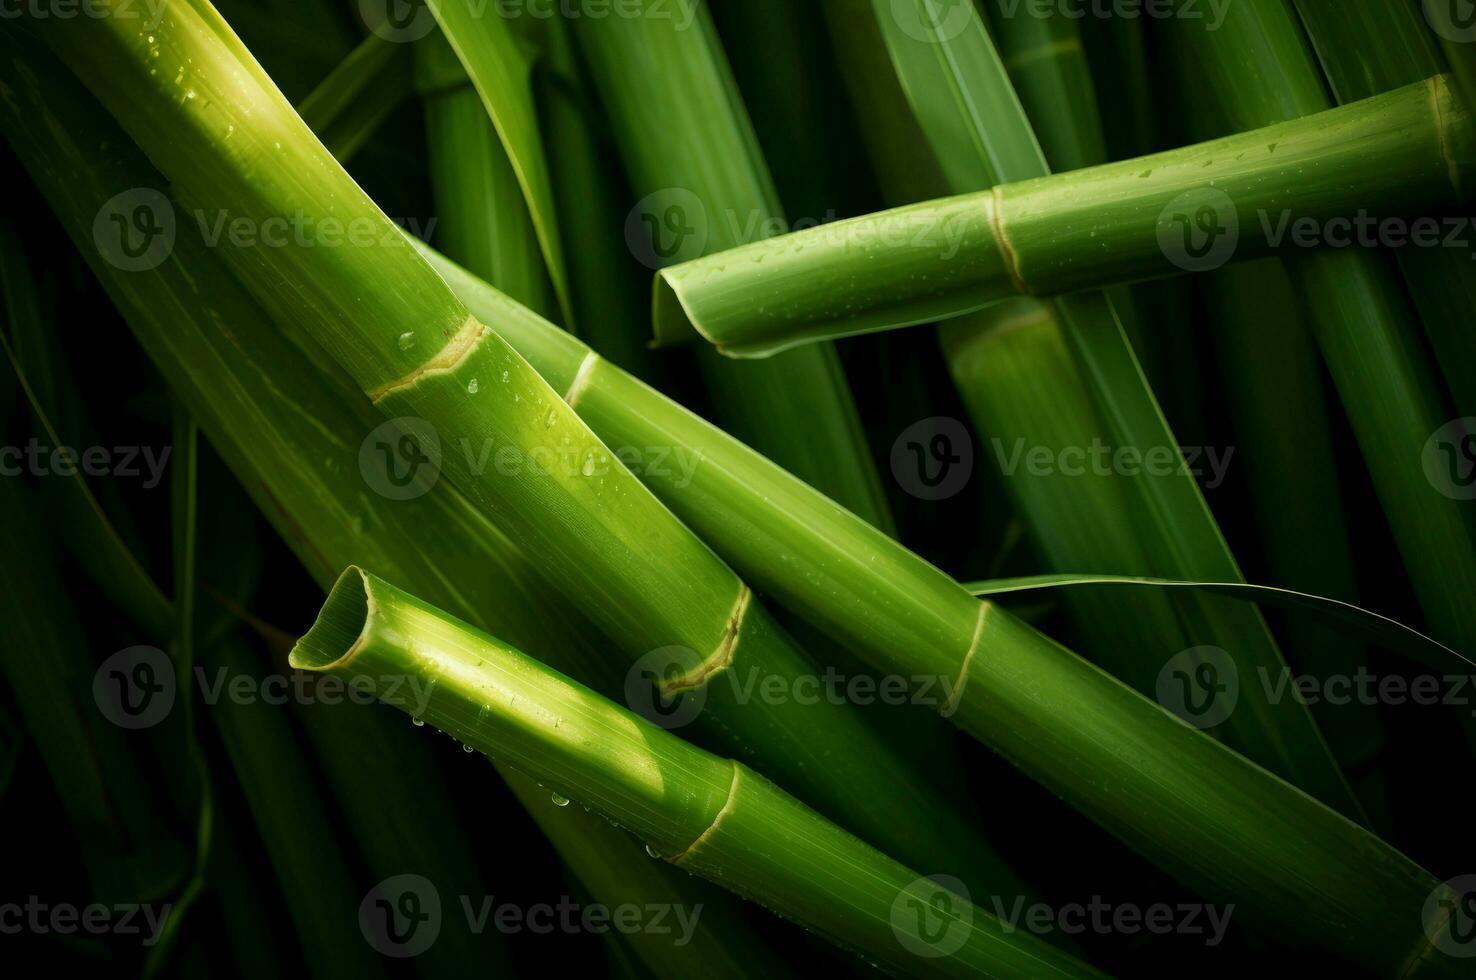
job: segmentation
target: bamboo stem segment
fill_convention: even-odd
[[[333,588],[316,622],[291,653],[293,667],[370,678],[409,676],[429,689],[418,704],[392,697],[390,703],[545,784],[565,798],[590,806],[647,842],[648,847],[680,867],[702,875],[906,975],[937,977],[1097,977],[1099,973],[1024,931],[1017,930],[860,842],[742,764],[704,752],[534,660],[357,568],[348,569]],[[920,898],[933,902],[943,920],[940,926],[916,914],[911,901]]]
[[[1476,141],[1471,115],[1445,75],[1302,119],[1138,159],[998,186],[988,191],[931,201],[782,236],[661,271],[654,305],[658,337],[669,332],[661,323],[685,317],[702,336],[733,356],[761,356],[814,340],[860,334],[960,315],[1016,294],[1046,296],[1214,267],[1296,244],[1287,230],[1300,219],[1354,218],[1363,208],[1382,218],[1415,213],[1467,199]],[[757,307],[746,300],[761,281],[768,301]]]

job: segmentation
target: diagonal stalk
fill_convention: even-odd
[[[353,566],[338,580],[314,625],[291,652],[294,667],[368,677],[401,676],[429,679],[432,690],[417,717],[625,826],[673,864],[731,889],[874,961],[913,976],[1094,977],[1100,974],[1049,944],[1000,921],[849,835],[740,763],[704,752],[533,659]],[[941,940],[907,904],[914,894],[924,896],[946,919]],[[388,702],[411,711],[404,698]]]
[[[1059,175],[1024,179],[988,190],[912,205],[739,246],[717,256],[687,262],[659,272],[655,311],[658,337],[671,335],[673,323],[686,323],[722,351],[738,357],[762,357],[817,340],[857,335],[958,316],[1015,295],[1054,296],[1106,285],[1180,274],[1197,260],[1173,247],[1175,201],[1212,186],[1219,228],[1234,215],[1240,231],[1232,256],[1241,260],[1266,255],[1282,243],[1282,220],[1327,219],[1374,208],[1381,214],[1417,213],[1465,200],[1476,151],[1476,126],[1444,75],[1307,117],[1176,150]],[[767,301],[758,307],[743,301],[755,289],[764,289]],[[832,298],[839,292],[849,299],[840,309]]]

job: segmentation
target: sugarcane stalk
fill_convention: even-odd
[[[1432,634],[1461,652],[1476,649],[1476,617],[1467,598],[1476,584],[1476,523],[1462,502],[1445,497],[1431,482],[1420,463],[1425,446],[1452,417],[1404,291],[1387,257],[1375,251],[1311,251],[1288,263],[1311,328],[1342,401]],[[1253,84],[1238,84],[1233,96],[1212,84],[1205,91],[1222,129],[1245,129],[1269,120],[1314,116],[1330,102],[1289,0],[1249,0],[1234,7],[1218,32],[1174,29],[1182,54],[1217,83],[1233,76],[1243,82],[1242,60],[1259,51]],[[1468,147],[1462,125],[1443,148],[1458,183]],[[1466,101],[1450,91],[1450,112],[1466,113]]]
[[[1046,777],[1047,784],[1098,819],[1109,822],[1125,839],[1166,863],[1202,873],[1223,890],[1262,908],[1268,918],[1289,920],[1291,906],[1301,907],[1317,898],[1323,881],[1315,872],[1315,863],[1296,877],[1291,896],[1283,889],[1283,877],[1264,866],[1258,872],[1236,867],[1234,862],[1205,863],[1193,856],[1200,851],[1212,851],[1222,857],[1249,832],[1243,821],[1251,815],[1248,802],[1224,810],[1217,785],[1224,779],[1242,794],[1252,785],[1278,804],[1257,800],[1280,815],[1292,811],[1298,819],[1277,820],[1278,828],[1302,821],[1311,829],[1299,836],[1291,854],[1316,854],[1313,844],[1341,838],[1342,851],[1372,849],[1381,856],[1368,869],[1360,865],[1352,874],[1373,876],[1378,880],[1360,881],[1354,891],[1361,896],[1380,896],[1402,907],[1405,893],[1428,882],[1428,876],[1363,832],[1240,758],[1205,739],[1109,678],[1020,625],[991,613],[992,605],[974,605],[971,619],[987,657],[954,655],[953,663],[964,677],[977,677],[977,664],[990,663],[983,675],[1036,660],[1046,675],[1062,679],[1065,698],[1056,700],[1020,679],[1035,669],[1027,666],[1018,677],[985,683],[983,693],[975,693],[969,729],[997,742],[1006,756],[1018,763],[1058,768]],[[1029,746],[1019,744],[1039,735],[1038,726],[1050,727],[1054,719],[1077,710],[1072,688],[1094,695],[1099,684],[1112,693],[1110,710],[1136,744],[1163,736],[1159,726],[1169,724],[1178,741],[1200,739],[1190,752],[1199,764],[1188,768],[1195,791],[1169,794],[1174,798],[1164,802],[1172,819],[1162,825],[1141,827],[1142,804],[1130,806],[1124,801],[1150,799],[1166,795],[1165,772],[1143,773],[1124,767],[1111,745],[1087,737],[1079,731],[1071,737],[1084,756],[1031,753]],[[1352,908],[1342,901],[1329,916],[1308,924],[1302,939],[1387,963],[1396,940],[1402,948],[1415,943],[1399,924],[1407,921],[1400,911],[1379,917],[1378,923],[1364,923],[1369,911],[1363,904]],[[1012,705],[1006,713],[1027,726],[1013,732],[989,732],[985,706],[996,693]],[[474,361],[451,366],[446,373],[431,375],[423,380],[448,379],[448,386],[464,391],[482,366]],[[359,381],[364,386],[377,359],[392,360],[400,355],[370,347],[370,338],[364,338],[365,350],[343,359],[369,375]],[[1105,771],[1113,771],[1121,783],[1080,786],[1073,783]],[[888,668],[904,672],[915,665],[899,656]],[[495,364],[510,372],[522,363],[510,357]],[[1406,882],[1405,890],[1390,890],[1384,876]],[[468,351],[469,357],[497,352],[484,347]],[[556,495],[539,502],[544,510],[559,502]],[[1360,938],[1353,946],[1341,945],[1351,932]],[[1018,650],[1005,655],[1003,646],[1018,642]],[[1208,801],[1211,805],[1197,811],[1196,801]],[[1122,813],[1131,808],[1136,816],[1129,819]],[[1187,744],[1174,744],[1175,750],[1187,750]],[[595,589],[585,594],[599,596],[606,594]],[[154,146],[162,158],[166,147]],[[499,412],[505,426],[507,412]]]
[[[353,566],[337,582],[312,628],[294,647],[290,662],[301,669],[370,677],[408,676],[430,681],[433,692],[419,705],[390,701],[466,744],[543,782],[563,797],[585,804],[633,833],[669,862],[738,892],[870,959],[913,976],[1094,977],[1099,973],[1035,937],[1021,933],[864,844],[740,763],[705,752],[520,652]],[[947,941],[928,941],[921,919],[907,920],[893,911],[921,887],[929,897],[941,898]],[[963,941],[950,950],[954,933]]]
[[[334,376],[317,373],[281,335],[196,232],[182,228],[169,261],[148,272],[124,271],[101,258],[91,226],[100,205],[119,189],[158,186],[164,180],[63,67],[0,31],[18,100],[0,105],[0,127],[23,159],[151,359],[200,419],[213,443],[308,572],[327,591],[344,563],[367,561],[392,569],[439,602],[538,649],[566,669],[618,692],[620,684],[577,612],[560,601],[499,531],[446,485],[414,500],[392,500],[367,490],[360,468],[359,444],[377,423],[367,406],[340,395]],[[631,900],[685,907],[715,903],[724,893],[697,891],[684,879],[668,874],[602,819],[551,805],[547,792],[525,777],[503,770],[507,783],[578,879],[607,907]],[[646,966],[660,974],[711,970],[722,977],[783,972],[761,940],[715,909],[686,947],[648,932],[625,937]],[[329,765],[359,758],[358,747],[380,739],[363,712],[350,712],[308,729]],[[366,812],[359,829],[400,819],[400,808],[377,806]],[[406,758],[406,743],[382,743],[410,773],[422,771],[424,759]],[[434,807],[424,787],[416,789],[411,804]],[[421,863],[425,873],[446,882],[438,864]],[[289,884],[299,865],[283,869]],[[424,843],[449,837],[436,831]]]
[[[1222,231],[1233,217],[1240,229],[1232,257],[1245,260],[1279,248],[1285,221],[1352,216],[1361,208],[1377,208],[1380,214],[1412,214],[1458,202],[1467,194],[1463,172],[1476,156],[1476,127],[1444,75],[1422,83],[1303,119],[1133,160],[1009,184],[984,191],[911,205],[746,245],[660,271],[655,308],[658,338],[671,336],[670,323],[686,320],[705,339],[731,355],[760,357],[816,340],[861,334],[961,315],[1014,295],[1050,296],[1184,272],[1195,259],[1174,249],[1172,205],[1184,195],[1214,191],[1208,214]],[[757,308],[743,299],[762,284],[769,300]]]
[[[229,29],[201,13],[201,8],[171,8],[148,40],[112,18],[92,19],[80,30],[40,28],[47,40],[81,66],[78,44],[94,53],[84,80],[148,151],[186,207],[221,205],[260,224],[282,214],[302,214],[310,224],[331,215],[373,228],[374,247],[222,249],[221,256],[261,305],[282,322],[295,317],[389,418],[423,418],[440,433],[443,472],[506,532],[566,594],[581,596],[600,627],[626,651],[635,670],[641,656],[677,648],[684,665],[660,690],[665,697],[700,687],[708,694],[701,726],[857,829],[900,853],[932,854],[929,863],[950,864],[972,843],[943,804],[928,808],[929,826],[918,821],[914,800],[934,793],[882,743],[849,705],[751,696],[745,678],[781,678],[790,690],[818,673],[740,579],[651,495],[579,420],[570,406],[589,379],[576,375],[564,397],[549,386],[503,339],[475,319],[310,135],[277,91],[229,55],[218,34]],[[510,477],[480,462],[477,452],[517,451],[519,471]],[[176,98],[178,70],[185,67],[198,98]],[[990,879],[1005,872],[998,860],[986,855]]]

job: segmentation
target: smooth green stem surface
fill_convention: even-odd
[[[670,862],[717,882],[876,961],[911,976],[1093,977],[1096,971],[991,915],[862,843],[746,767],[698,749],[527,656],[357,568],[349,568],[333,589],[317,621],[291,653],[294,667],[366,677],[405,676],[426,681],[429,692],[419,704],[401,699],[385,699],[473,747],[522,771],[569,799],[588,805],[635,834]],[[918,905],[931,908],[942,925],[918,913]]]
[[[1386,216],[1413,213],[1465,200],[1476,143],[1471,116],[1443,75],[1431,80],[1310,117],[1147,157],[1003,185],[988,191],[917,204],[746,245],[660,272],[654,311],[658,324],[685,318],[709,341],[734,356],[764,356],[808,341],[865,333],[960,315],[1018,293],[1043,296],[1191,271],[1293,245],[1287,229],[1301,218],[1355,217],[1361,208]],[[1200,255],[1183,220],[1215,219],[1211,240],[1231,243],[1230,254]],[[756,307],[745,299],[762,287],[767,301]]]

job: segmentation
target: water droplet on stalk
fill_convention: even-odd
[[[655,848],[648,844],[645,846],[645,850],[648,855],[653,858],[660,859],[661,857],[660,853]]]
[[[479,384],[478,379],[473,378],[468,383],[467,388],[468,394],[476,394],[479,389]]]
[[[551,802],[558,807],[565,807],[569,805],[570,801],[569,799],[555,792],[551,794]]]
[[[401,334],[398,339],[398,345],[401,350],[408,350],[414,346],[415,342],[415,333],[407,331]]]

